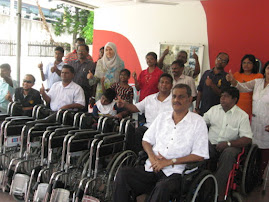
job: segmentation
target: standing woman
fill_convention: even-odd
[[[243,83],[238,82],[231,73],[226,75],[226,79],[231,82],[232,85],[239,89],[240,92],[253,92],[252,101],[253,99],[252,108],[252,120],[251,124],[253,135],[252,143],[257,144],[261,151],[261,177],[263,173],[269,159],[269,61],[267,61],[262,72],[265,78],[256,79]]]
[[[119,82],[119,78],[120,72],[124,67],[124,63],[118,55],[116,46],[113,42],[109,42],[105,45],[104,52],[104,56],[100,59],[98,60],[95,72],[95,73],[94,77],[90,71],[87,77],[89,80],[91,86],[93,83],[97,83],[96,93],[95,98],[96,101],[100,99],[103,93],[101,81],[101,79],[104,79],[104,85],[106,89],[110,87],[112,83]]]
[[[135,86],[138,92],[139,90],[140,92],[139,102],[140,101],[142,101],[146,96],[159,92],[158,88],[158,84],[160,76],[163,74],[163,71],[158,68],[157,65],[157,57],[156,53],[152,52],[149,52],[146,56],[146,60],[148,67],[145,71],[144,69],[140,74],[138,80],[135,72],[133,72],[133,77],[135,81]]]
[[[235,79],[236,80],[241,83],[243,83],[259,78],[263,78],[263,75],[259,73],[258,72],[258,64],[254,55],[248,54],[241,59],[241,65],[240,72],[237,72],[233,75]],[[251,119],[252,115],[252,105],[252,92],[240,92],[240,97],[238,102],[237,105],[248,114],[250,119]]]

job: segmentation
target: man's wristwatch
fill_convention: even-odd
[[[231,147],[231,142],[227,141],[228,148],[229,147]]]
[[[173,168],[177,160],[175,159],[177,158],[174,158],[170,161],[172,161],[172,166]]]

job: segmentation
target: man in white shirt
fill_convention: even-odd
[[[202,117],[188,110],[188,109],[192,101],[190,86],[183,84],[178,84],[173,88],[172,95],[172,101],[173,111],[168,112],[164,112],[158,115],[144,135],[142,144],[144,149],[148,155],[148,159],[145,164],[145,167],[140,167],[132,168],[128,167],[122,168],[116,176],[115,185],[115,191],[113,201],[129,201],[130,197],[136,197],[142,194],[151,192],[147,201],[154,202],[169,202],[173,192],[174,193],[180,193],[181,187],[181,175],[185,167],[185,164],[189,162],[200,161],[209,158],[208,149],[208,134],[206,124]]]
[[[135,138],[135,140],[131,141],[136,143],[134,144],[133,144],[135,152],[139,152],[142,148],[141,141],[143,136],[145,132],[159,114],[166,111],[171,111],[173,110],[171,102],[171,92],[173,81],[173,80],[172,76],[166,73],[165,73],[160,76],[158,86],[159,92],[148,96],[140,102],[135,104],[131,104],[120,99],[118,99],[118,107],[120,108],[124,108],[128,111],[132,113],[140,112],[145,114],[146,122],[143,126],[136,128],[135,134],[133,138]],[[125,113],[127,112],[122,112]]]
[[[174,86],[181,83],[188,85],[191,89],[192,93],[193,101],[195,100],[197,95],[197,91],[195,86],[195,82],[193,78],[189,76],[187,76],[183,74],[184,68],[184,61],[182,60],[177,60],[173,62],[171,66],[172,74],[172,76],[174,80],[173,85]]]
[[[224,195],[227,181],[228,177],[233,165],[236,161],[237,155],[241,152],[241,148],[251,143],[252,135],[248,114],[239,108],[236,104],[239,99],[239,91],[233,87],[229,87],[222,91],[220,100],[220,104],[212,107],[204,115],[204,119],[209,127],[209,144],[210,158],[214,163],[218,162],[218,166],[215,175],[218,183],[219,193],[219,200],[223,200]],[[211,165],[213,164],[211,161]]]
[[[38,67],[40,70],[42,81],[47,81],[46,88],[47,92],[55,82],[61,81],[61,71],[64,64],[63,60],[62,59],[64,55],[64,49],[61,47],[56,47],[54,51],[55,54],[54,55],[55,61],[53,62],[48,63],[45,69],[43,71],[43,66],[42,61],[39,65],[38,63]]]
[[[40,93],[47,104],[50,104],[50,107],[52,111],[56,111],[60,109],[80,109],[84,108],[85,104],[85,99],[83,89],[77,84],[72,81],[74,77],[74,69],[73,67],[68,65],[64,65],[62,69],[61,74],[62,81],[57,82],[53,84],[49,92],[47,93],[46,94],[43,84],[41,90],[40,88]]]

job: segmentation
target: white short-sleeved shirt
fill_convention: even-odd
[[[210,126],[209,131],[209,139],[212,144],[217,144],[224,141],[228,141],[235,140],[242,137],[252,138],[253,135],[251,129],[248,114],[237,106],[232,107],[229,111],[225,112],[220,104],[210,108],[204,115],[204,119],[206,123]]]
[[[202,117],[192,112],[188,112],[186,116],[178,123],[175,125],[174,121],[172,118],[173,111],[168,112],[164,112],[158,115],[144,135],[143,140],[151,144],[153,151],[157,156],[159,153],[167,159],[179,158],[187,156],[191,154],[197,155],[203,157],[207,160],[209,158],[208,145],[208,132],[206,124]],[[168,166],[162,169],[162,170],[167,177],[174,173],[177,173],[181,174],[185,168],[185,164],[180,164],[172,166]],[[149,159],[145,162],[145,170],[149,172],[153,171]]]
[[[54,65],[54,62],[50,62],[50,64],[49,62],[43,72],[46,80],[47,80],[47,88],[49,88],[50,89],[52,85],[56,82],[61,81],[61,77],[55,72],[53,72],[52,74],[51,69]],[[57,65],[57,68],[61,71],[64,64],[63,62],[62,62]]]
[[[68,86],[64,87],[61,80],[58,82],[54,83],[48,93],[48,95],[51,99],[50,106],[51,110],[56,111],[60,109],[63,106],[71,104],[80,104],[84,106],[85,106],[85,98],[83,89],[77,84],[72,81]]]
[[[146,123],[145,126],[148,127],[150,126],[155,119],[160,113],[173,110],[172,105],[172,96],[171,92],[170,94],[165,100],[161,102],[158,98],[159,93],[155,93],[155,94],[150,95],[145,98],[140,102],[135,104],[135,105],[140,112],[145,114],[146,119]]]
[[[185,74],[182,74],[177,81],[174,79],[174,75],[173,77],[174,81],[173,79],[173,86],[175,86],[177,84],[184,84],[188,85],[191,89],[192,93],[191,92],[192,97],[196,97],[197,96],[197,92],[194,79],[192,77],[184,75]]]

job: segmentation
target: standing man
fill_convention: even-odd
[[[175,84],[180,84],[180,83],[188,85],[191,88],[193,100],[195,100],[197,95],[196,87],[195,86],[195,82],[193,78],[189,76],[187,76],[183,74],[184,68],[184,61],[182,60],[177,60],[173,62],[171,66],[172,74],[173,80],[174,78],[173,86],[177,85]]]
[[[85,106],[85,110],[89,110],[88,109],[89,98],[95,94],[94,90],[95,92],[94,86],[90,86],[87,78],[87,74],[88,74],[90,70],[94,75],[95,71],[95,62],[94,64],[92,60],[87,59],[88,51],[89,53],[89,48],[87,45],[84,44],[80,45],[79,45],[77,49],[78,56],[78,60],[74,60],[69,62],[68,65],[74,67],[75,73],[75,75],[73,81],[79,85],[81,86],[84,91],[85,97],[85,101],[86,105]]]
[[[201,115],[208,111],[211,107],[220,103],[220,100],[221,90],[230,86],[230,83],[226,80],[226,76],[227,74],[224,70],[229,61],[229,57],[228,53],[220,52],[217,56],[215,60],[215,66],[213,69],[205,71],[200,81],[198,88],[198,93],[196,103],[195,111]]]
[[[185,66],[183,73],[185,75],[189,76],[193,78],[195,78],[199,75],[200,71],[200,66],[198,58],[198,56],[195,52],[195,49],[193,52],[193,56],[192,56],[195,60],[195,67],[194,69],[188,66]],[[158,62],[158,67],[163,70],[163,72],[167,73],[172,74],[171,65],[164,64],[163,62],[165,57],[169,52],[169,46],[163,53]],[[177,53],[176,60],[181,60],[185,63],[183,64],[187,63],[188,55],[186,51],[182,50],[181,51]]]
[[[46,90],[48,91],[54,83],[60,81],[61,79],[61,71],[64,64],[62,59],[64,55],[64,49],[61,47],[56,47],[54,53],[55,53],[54,56],[55,60],[54,62],[50,62],[43,71],[43,66],[42,61],[39,65],[38,63],[38,67],[40,70],[42,81],[48,80],[47,81],[47,86],[46,84],[47,89]]]
[[[62,81],[57,82],[53,84],[49,92],[47,93],[46,94],[43,84],[41,90],[40,88],[40,93],[47,104],[50,104],[50,107],[52,111],[57,111],[60,109],[80,109],[84,108],[85,104],[85,99],[83,89],[77,84],[72,81],[74,77],[74,69],[73,67],[68,65],[64,65],[62,69],[61,74]]]
[[[22,87],[16,89],[15,92],[15,100],[13,101],[16,101],[22,104],[23,115],[27,116],[31,116],[33,107],[38,104],[42,104],[42,101],[40,96],[39,91],[36,90],[32,88],[35,82],[35,78],[34,76],[30,74],[26,74],[23,80],[23,82]]]
[[[131,196],[135,199],[139,195],[150,192],[147,202],[169,202],[171,197],[176,193],[180,195],[181,187],[182,173],[187,162],[201,161],[208,158],[208,134],[206,124],[202,117],[188,110],[189,107],[192,102],[191,91],[190,86],[183,84],[177,84],[172,91],[172,101],[173,111],[164,112],[158,115],[144,135],[142,143],[145,151],[148,155],[148,159],[146,162],[144,167],[123,167],[118,173],[115,180],[115,190],[113,198],[113,202],[125,201],[130,201]]]
[[[204,114],[204,119],[209,127],[209,149],[211,164],[215,165],[216,163],[218,166],[215,175],[218,183],[219,195],[219,201],[224,200],[224,195],[228,177],[233,165],[236,161],[237,155],[241,152],[241,148],[251,143],[252,135],[248,114],[237,106],[236,105],[239,99],[239,90],[234,87],[228,87],[222,91],[220,99],[220,104],[212,107]]]
[[[6,63],[7,64],[2,64],[0,67],[0,77],[1,75],[0,82],[0,113],[7,113],[7,108],[10,101],[12,101],[12,97],[14,93],[14,90],[17,86],[17,82],[11,78],[11,69],[10,65]]]
[[[85,40],[82,38],[77,38],[75,42],[75,50],[74,48],[73,52],[70,53],[65,56],[64,63],[66,64],[74,60],[77,60],[78,58],[77,48],[80,44],[81,45],[85,44]],[[87,54],[87,59],[93,61],[92,57],[90,56],[92,55]]]

